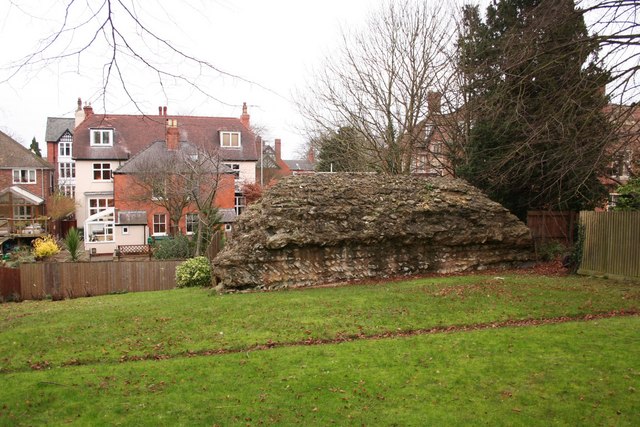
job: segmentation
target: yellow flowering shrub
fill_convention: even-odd
[[[36,258],[44,258],[49,257],[55,255],[61,251],[54,239],[51,235],[45,235],[47,236],[40,237],[34,240],[33,243],[34,248],[33,253]]]

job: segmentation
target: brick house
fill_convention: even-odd
[[[76,124],[74,118],[48,117],[46,126],[45,139],[47,146],[47,159],[50,164],[54,166],[54,188],[60,193],[73,198],[75,197],[75,162],[73,159],[73,133]]]
[[[265,144],[257,147],[258,152],[262,151],[262,158],[258,160],[256,167],[256,180],[266,184],[272,181],[277,181],[280,177],[308,173],[315,173],[315,159],[313,150],[311,148],[306,158],[302,159],[294,159],[286,160],[282,158],[282,143],[281,139],[275,139],[273,146]]]
[[[176,175],[172,173],[193,155],[204,155],[202,151],[197,150],[186,141],[178,141],[176,132],[173,139],[170,132],[173,128],[169,127],[166,141],[158,141],[136,155],[113,173],[114,189],[114,207],[120,217],[115,223],[114,240],[118,241],[131,240],[127,244],[140,244],[146,242],[148,237],[161,238],[171,234],[171,215],[167,207],[177,206],[179,219],[177,224],[172,225],[182,234],[191,235],[197,232],[198,220],[198,208],[190,194],[183,189],[191,184],[178,169]],[[235,215],[235,172],[224,164],[216,164],[205,159],[207,164],[198,168],[196,179],[199,193],[204,198],[214,193],[213,203],[222,215],[222,221],[233,222]],[[145,217],[143,224],[149,226],[142,230],[143,235],[136,239],[132,237],[135,233],[130,231],[132,223],[122,220],[123,216],[133,217],[135,212]],[[157,174],[153,172],[160,163],[166,165],[165,170]],[[91,225],[85,228],[87,235],[91,235]],[[157,191],[162,194],[152,194]]]
[[[46,161],[36,156],[29,150],[4,133],[0,131],[0,239],[6,239],[11,235],[17,236],[24,235],[35,235],[43,233],[46,228],[46,202],[52,194],[53,178],[53,167]]]
[[[85,230],[85,248],[96,249],[96,253],[110,253],[117,242],[115,233],[121,219],[128,221],[133,218],[137,222],[146,215],[146,235],[161,235],[169,229],[168,213],[164,213],[164,223],[157,205],[131,194],[131,181],[135,174],[134,162],[127,166],[130,161],[142,158],[137,156],[147,149],[156,154],[170,150],[167,144],[170,127],[178,144],[215,150],[228,176],[220,180],[224,188],[216,198],[216,202],[223,210],[223,215],[229,224],[244,207],[244,197],[241,192],[242,184],[255,182],[255,167],[257,159],[256,142],[257,138],[250,128],[250,118],[245,103],[240,118],[167,115],[167,107],[159,107],[157,115],[123,115],[95,114],[90,106],[79,108],[73,136],[73,156],[76,179],[75,187],[76,217],[79,227],[87,228],[89,224],[92,230]],[[187,231],[192,212],[189,207],[179,224],[180,231]],[[136,230],[143,224],[131,224]],[[233,209],[233,215],[226,211]]]
[[[462,109],[453,112],[443,113],[442,108],[442,94],[438,92],[429,92],[427,103],[427,118],[420,123],[419,127],[420,137],[414,153],[411,168],[411,174],[434,176],[455,176],[455,166],[452,160],[457,155],[462,143],[464,121],[462,119],[463,113]]]

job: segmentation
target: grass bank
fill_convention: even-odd
[[[640,285],[577,277],[508,276],[432,278],[396,283],[268,293],[217,295],[198,289],[118,295],[54,302],[47,301],[0,305],[0,402],[0,425],[73,424],[177,425],[291,424],[404,425],[490,423],[500,425],[573,425],[577,424],[634,425],[640,421],[640,320],[637,316],[537,326],[490,328],[491,324],[518,320],[597,315],[617,310],[637,311],[640,306]],[[301,343],[352,337],[382,336],[433,328],[444,330],[481,323],[489,324],[489,329],[381,339],[360,339],[339,344],[305,346]],[[231,354],[193,357],[195,352],[235,351]],[[248,351],[257,347],[280,347],[264,351]],[[142,356],[153,360],[134,361]]]

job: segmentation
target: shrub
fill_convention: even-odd
[[[585,236],[585,228],[582,224],[577,226],[575,242],[570,254],[566,258],[564,263],[566,268],[568,268],[571,272],[575,274],[579,268],[581,263],[583,253]]]
[[[45,235],[34,240],[33,244],[34,248],[33,253],[36,258],[46,258],[57,254],[60,252],[60,248],[51,235]]]
[[[75,228],[71,228],[68,232],[66,237],[64,241],[66,247],[70,254],[71,260],[75,262],[78,258],[80,250],[80,244],[81,240],[79,231]]]
[[[193,242],[185,235],[180,234],[172,238],[159,241],[153,253],[156,259],[185,259],[190,258],[193,254]]]
[[[197,257],[186,260],[176,268],[176,281],[177,287],[194,287],[198,286],[203,287],[211,285],[211,266],[209,260],[205,257]]]
[[[544,261],[550,261],[558,259],[566,250],[565,246],[560,243],[556,241],[549,241],[542,244],[538,247],[538,254],[540,258]]]

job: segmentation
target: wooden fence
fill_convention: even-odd
[[[213,260],[222,249],[224,245],[226,234],[222,231],[218,230],[212,235],[211,242],[209,246],[206,251],[206,256],[209,260]]]
[[[21,264],[20,269],[20,292],[22,299],[41,299],[49,297],[57,299],[82,297],[124,292],[134,292],[164,290],[175,288],[175,270],[177,265],[182,264],[182,260],[162,261],[92,262],[66,263],[39,263]]]
[[[16,268],[10,268],[0,267],[0,301],[15,300],[19,300],[21,291],[20,286],[20,270]]]
[[[574,231],[577,218],[577,213],[568,211],[529,211],[527,214],[527,225],[531,231],[536,247],[540,244],[552,241],[557,241],[569,247],[573,244]]]
[[[584,226],[585,236],[582,259],[578,273],[589,275],[605,275],[615,278],[622,278],[640,280],[640,212],[600,212],[582,211],[580,215],[580,223]]]

